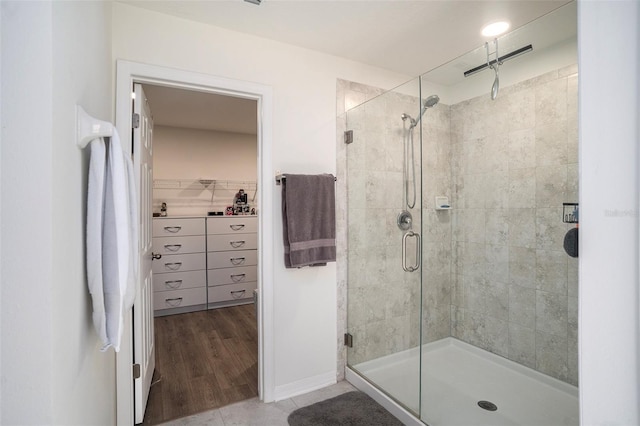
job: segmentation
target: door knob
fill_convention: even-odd
[[[153,253],[152,251],[152,260],[157,260],[162,258],[162,254],[158,253]]]

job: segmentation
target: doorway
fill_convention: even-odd
[[[258,396],[258,341],[254,292],[257,288],[257,217],[259,206],[257,172],[257,100],[142,83],[139,90],[152,115],[153,133],[152,241],[153,251],[158,258],[153,261],[153,295],[155,367],[144,414],[143,425],[157,424],[209,410]]]
[[[190,72],[125,61],[117,61],[116,115],[116,126],[121,137],[124,149],[132,149],[131,130],[132,119],[131,92],[134,83],[149,84],[255,100],[257,104],[258,180],[265,182],[272,176],[270,151],[271,147],[272,95],[270,87],[261,85]],[[273,231],[271,226],[273,214],[272,201],[272,186],[262,184],[256,191],[260,200],[261,214],[257,217],[258,251],[257,289],[258,379],[258,391],[260,399],[266,402],[272,402],[274,389],[273,374],[273,325],[271,321],[273,292],[272,273],[272,253],[261,248],[271,246],[273,239]],[[117,397],[118,423],[125,424],[134,423],[134,401],[136,397],[133,384],[135,357],[133,348],[136,335],[133,330],[134,316],[141,309],[140,305],[134,304],[134,309],[126,314],[123,339],[124,344],[117,356]]]

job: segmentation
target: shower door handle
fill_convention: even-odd
[[[420,234],[411,231],[408,232],[403,235],[402,250],[402,266],[404,271],[409,272],[413,272],[419,269],[421,262],[421,254],[420,256],[421,248],[421,239]],[[411,266],[407,266],[407,240],[411,237],[416,238],[416,247],[415,264]]]

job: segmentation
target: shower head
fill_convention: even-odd
[[[440,99],[438,95],[432,95],[428,97],[427,97],[424,102],[423,104],[425,109],[427,108],[431,108],[438,104],[438,103]]]

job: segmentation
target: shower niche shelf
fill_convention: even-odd
[[[577,224],[579,221],[579,203],[563,203],[563,218],[562,216],[563,223],[572,224]]]
[[[449,198],[446,196],[436,196],[435,199],[435,209],[438,210],[451,210],[451,206],[449,202]]]

